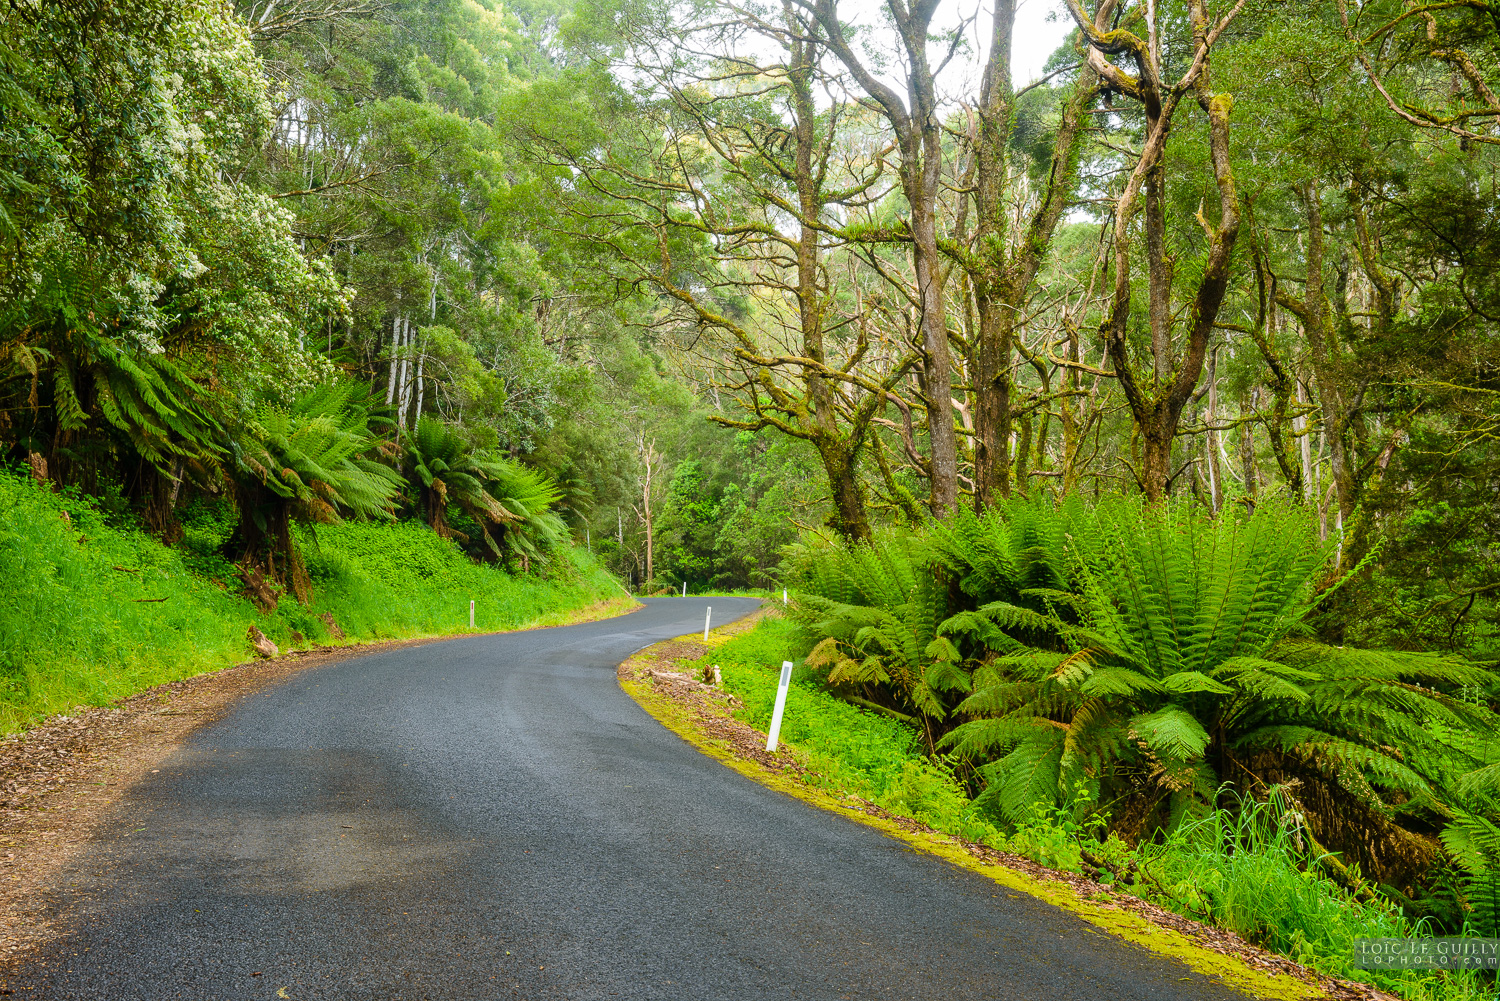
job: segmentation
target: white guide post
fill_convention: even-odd
[[[793,666],[792,661],[784,661],[783,663],[766,746],[766,752],[774,752],[777,747],[780,727],[782,722]]]
[[[705,624],[704,629],[704,641],[706,642],[709,636],[712,606],[708,606],[706,610]]]
[[[475,628],[475,602],[472,598],[469,604],[469,627],[471,630]]]
[[[788,602],[787,589],[784,588],[783,595],[783,599],[784,607]]]
[[[685,597],[687,596],[687,583],[685,580],[683,583],[682,596]]]

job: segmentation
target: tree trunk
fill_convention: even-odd
[[[1175,427],[1169,427],[1162,417],[1154,415],[1139,427],[1142,450],[1141,463],[1141,486],[1148,502],[1154,504],[1163,500],[1167,494],[1172,473],[1171,464],[1172,443],[1175,437]]]
[[[1245,491],[1252,510],[1259,493],[1258,473],[1255,456],[1254,440],[1251,423],[1247,420],[1240,427],[1240,454]],[[1250,410],[1249,401],[1242,401],[1242,414]]]
[[[416,404],[412,418],[413,428],[420,417],[423,410],[425,391],[425,386],[423,375],[425,355],[419,343],[417,347],[416,386]]]
[[[395,401],[395,391],[397,383],[401,345],[401,321],[399,315],[392,320],[392,335],[386,403],[387,406],[393,406]]]
[[[794,173],[800,212],[796,265],[799,323],[805,355],[820,366],[828,363],[825,335],[826,296],[820,281],[822,235],[815,224],[824,214],[823,176],[814,163],[820,138],[816,128],[818,113],[813,87],[813,55],[807,42],[797,38],[791,44],[792,65],[788,74],[796,116]],[[839,388],[816,369],[805,373],[812,432],[809,436],[825,467],[834,509],[830,525],[849,541],[866,541],[870,536],[864,493],[857,475],[857,457],[865,429],[858,425],[846,433],[840,430],[835,394]]]
[[[1011,379],[1010,374],[1016,309],[1020,304],[1002,288],[1010,262],[1006,259],[1006,208],[1004,196],[1009,182],[1008,150],[1014,97],[1011,79],[1015,0],[995,0],[989,58],[982,79],[975,152],[976,249],[979,267],[971,276],[978,313],[977,371],[974,380],[974,440],[976,505],[982,508],[1010,494]]]
[[[1210,356],[1208,375],[1209,381],[1206,426],[1207,469],[1209,482],[1209,494],[1213,513],[1217,515],[1223,506],[1222,471],[1220,464],[1220,455],[1219,432],[1213,428],[1217,420],[1217,400],[1216,375],[1217,349]]]
[[[1010,493],[1012,390],[1011,370],[1018,317],[1077,183],[1079,152],[1087,110],[1097,95],[1098,76],[1091,67],[1082,67],[1054,136],[1052,160],[1043,195],[1013,253],[1007,251],[1008,192],[1012,174],[1007,154],[1012,134],[1014,97],[1011,74],[1015,0],[997,0],[993,15],[990,55],[983,77],[975,143],[976,265],[969,273],[978,313],[978,344],[974,388],[974,442],[976,505],[981,508]]]
[[[947,517],[957,509],[958,490],[957,467],[957,438],[954,424],[952,386],[952,364],[948,341],[941,264],[937,241],[935,213],[936,184],[932,183],[930,201],[919,209],[914,206],[911,219],[919,299],[921,308],[920,325],[923,348],[923,367],[929,442],[931,490],[929,506],[936,517]]]
[[[643,436],[637,441],[644,460],[644,472],[642,484],[642,499],[641,514],[646,533],[646,547],[645,585],[648,590],[655,583],[654,562],[654,518],[651,503],[651,497],[654,469],[658,456],[654,449],[655,439],[648,441]]]
[[[1022,413],[1018,420],[1019,430],[1016,451],[1016,465],[1014,491],[1026,497],[1029,459],[1031,453],[1033,426],[1032,414],[1028,411]]]
[[[821,28],[820,42],[836,54],[890,122],[899,148],[898,176],[909,207],[908,229],[912,245],[920,314],[919,330],[923,354],[922,387],[928,419],[930,496],[931,513],[942,518],[956,511],[958,494],[957,437],[954,427],[951,365],[943,290],[944,279],[936,223],[945,152],[940,101],[927,53],[936,2],[908,6],[896,0],[889,0],[887,9],[900,36],[905,62],[905,95],[899,94],[883,81],[853,51],[835,0],[818,0],[809,10]]]
[[[1229,118],[1233,103],[1231,97],[1211,92],[1208,79],[1211,45],[1238,7],[1211,31],[1204,0],[1191,0],[1187,9],[1194,53],[1181,80],[1169,85],[1161,79],[1160,41],[1153,6],[1147,5],[1148,37],[1144,41],[1123,28],[1107,30],[1084,14],[1080,0],[1067,0],[1070,12],[1089,42],[1088,61],[1108,85],[1141,103],[1146,127],[1139,154],[1115,206],[1113,224],[1115,286],[1109,313],[1100,328],[1142,442],[1141,486],[1152,504],[1165,497],[1171,473],[1171,449],[1183,408],[1193,396],[1228,285],[1232,253],[1240,228],[1240,208],[1229,150]],[[1164,165],[1173,116],[1186,94],[1191,93],[1207,118],[1209,158],[1220,199],[1218,226],[1211,228],[1200,212],[1198,217],[1209,236],[1205,263],[1183,322],[1187,329],[1180,358],[1172,350],[1173,313],[1170,294],[1173,265],[1166,252]],[[1149,291],[1148,316],[1152,341],[1152,372],[1149,385],[1135,370],[1128,341],[1131,313],[1133,220],[1143,197]],[[1108,61],[1105,54],[1134,53],[1140,73],[1134,76]],[[1115,5],[1105,0],[1098,14]]]
[[[829,481],[834,511],[830,519],[830,526],[844,538],[852,542],[868,541],[871,537],[864,489],[857,479],[854,456],[851,450],[825,441],[817,446]]]
[[[1011,490],[1009,441],[1011,434],[1011,366],[1014,311],[995,296],[981,292],[975,295],[979,302],[979,342],[974,414],[975,482],[977,507],[992,507],[998,499],[1009,496]]]
[[[405,430],[407,414],[411,398],[411,382],[409,377],[412,372],[411,360],[412,352],[412,335],[409,320],[403,317],[404,343],[397,396],[398,400],[397,424],[398,430]]]

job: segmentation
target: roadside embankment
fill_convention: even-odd
[[[1375,987],[1327,976],[1216,927],[1183,916],[1115,886],[1079,874],[1045,866],[1016,851],[1002,850],[1006,838],[972,804],[952,774],[924,755],[919,734],[896,720],[845,703],[808,683],[791,686],[778,750],[766,752],[765,720],[769,717],[780,660],[795,659],[793,628],[773,607],[712,633],[706,644],[699,636],[686,636],[647,648],[621,665],[618,674],[623,689],[664,725],[708,755],[755,781],[883,832],[916,848],[988,877],[1010,891],[1032,895],[1074,913],[1110,934],[1175,959],[1252,997],[1272,999],[1390,999]]]
[[[74,492],[55,493],[13,472],[0,472],[0,733],[15,732],[78,706],[100,706],[154,686],[232,665],[255,655],[255,630],[282,651],[469,632],[470,601],[477,631],[494,631],[564,623],[605,601],[612,613],[634,605],[610,575],[580,549],[558,548],[541,572],[516,574],[470,561],[455,543],[416,523],[346,522],[298,532],[298,546],[311,582],[312,602],[303,606],[289,594],[278,596],[269,612],[243,596],[237,566],[223,556],[236,527],[223,506],[191,505],[182,512],[183,538],[170,546],[131,524],[128,518]]]

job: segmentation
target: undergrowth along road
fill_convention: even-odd
[[[668,728],[738,773],[813,805],[869,825],[916,848],[1078,915],[1103,931],[1182,962],[1255,998],[1389,999],[1376,988],[1330,977],[1248,942],[1233,933],[1193,920],[1104,884],[983,843],[995,831],[975,813],[952,777],[922,755],[917,737],[888,718],[866,712],[814,689],[793,685],[779,750],[767,753],[765,733],[749,724],[767,719],[787,636],[777,609],[768,608],[713,633],[706,644],[696,635],[679,637],[641,651],[619,667],[622,688]],[[759,671],[743,663],[749,650],[765,662]],[[722,684],[709,683],[720,667],[723,659]],[[736,642],[720,656],[716,652],[730,639]]]
[[[5,990],[35,989],[70,998],[115,998],[124,983],[141,998],[593,998],[732,999],[785,998],[1214,999],[1244,996],[1174,961],[1100,932],[1073,914],[921,852],[868,826],[813,808],[724,768],[657,724],[616,684],[616,664],[645,645],[701,628],[703,600],[659,600],[626,618],[550,630],[460,639],[357,658],[297,676],[204,728],[123,797],[94,842],[56,879],[45,901],[59,916],[58,937],[8,974]],[[730,620],[751,611],[755,602],[714,597],[715,614]]]

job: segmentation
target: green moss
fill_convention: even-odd
[[[1198,945],[1180,932],[1152,924],[1135,914],[1079,897],[1067,883],[1040,880],[1013,870],[980,861],[948,837],[932,832],[907,830],[890,819],[868,813],[828,787],[811,786],[792,774],[770,771],[759,764],[736,756],[725,741],[704,736],[696,727],[694,713],[678,702],[656,694],[651,684],[625,678],[621,687],[652,716],[694,747],[742,775],[772,789],[870,826],[915,848],[992,879],[1000,885],[1051,903],[1075,914],[1104,931],[1149,950],[1177,960],[1198,973],[1215,978],[1255,998],[1297,1001],[1324,996],[1314,985],[1291,977],[1266,973],[1230,957]],[[732,638],[710,637],[711,652],[725,659],[730,652],[756,649],[781,628],[772,621],[760,629]],[[788,739],[787,746],[796,755],[806,760],[806,750]]]

